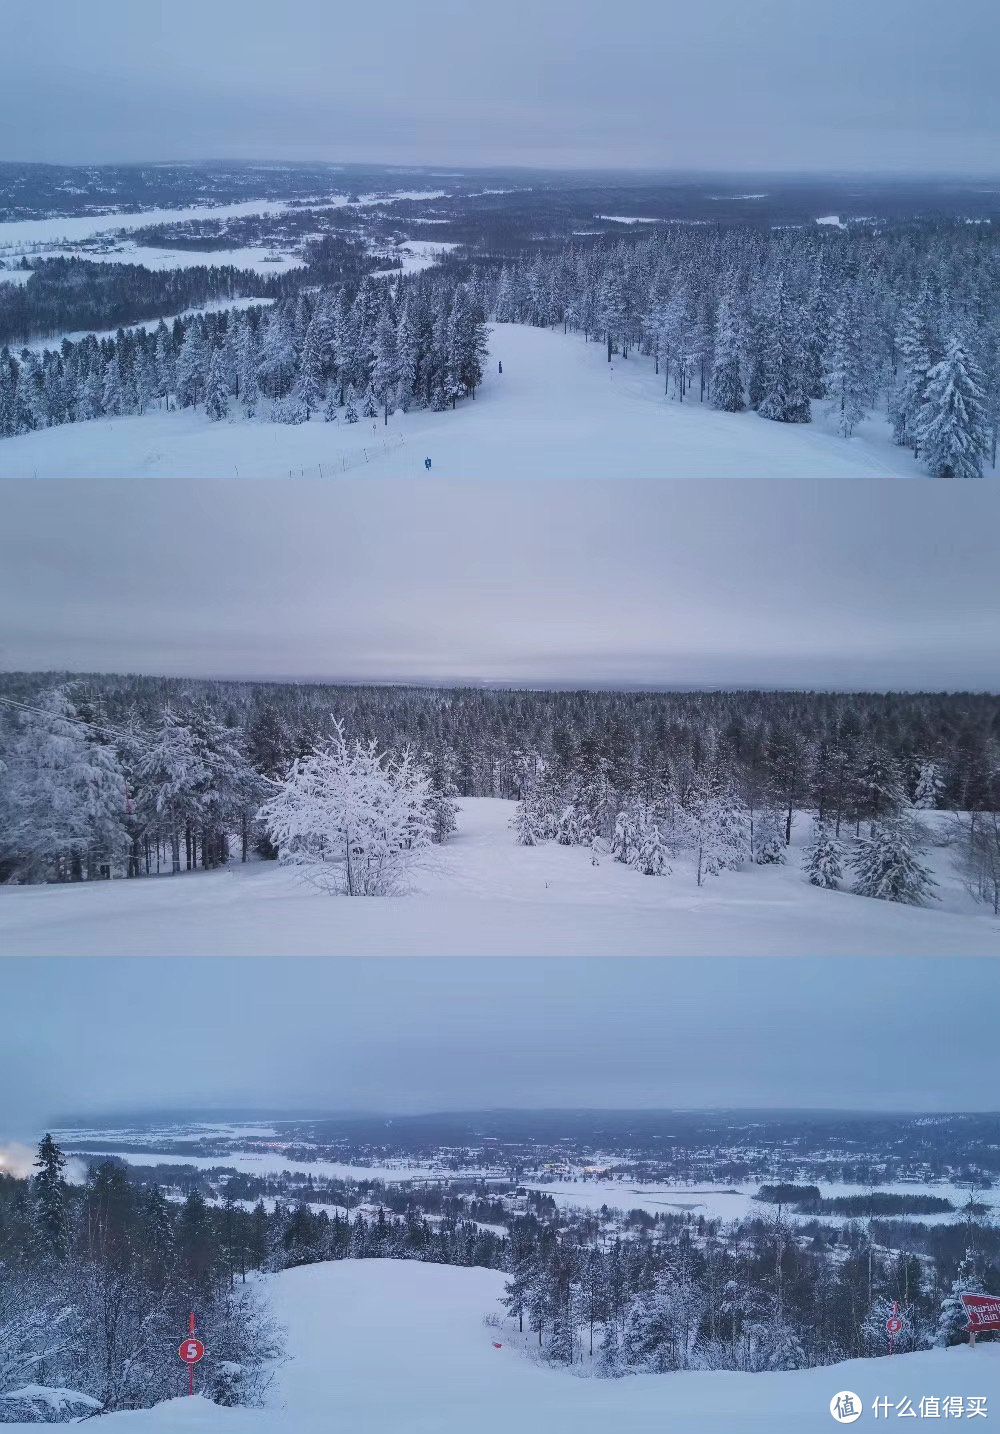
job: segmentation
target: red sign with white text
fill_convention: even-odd
[[[180,1346],[179,1353],[180,1359],[190,1365],[196,1364],[204,1358],[205,1348],[201,1341],[195,1338],[189,1338]]]
[[[967,1329],[976,1333],[984,1331],[1000,1331],[1000,1297],[996,1297],[962,1293],[961,1298],[969,1322]]]

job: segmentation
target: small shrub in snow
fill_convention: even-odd
[[[278,793],[262,806],[259,815],[279,853],[279,861],[299,868],[303,875],[327,892],[354,895],[388,895],[400,890],[405,873],[431,839],[433,798],[428,777],[407,750],[395,757],[378,751],[375,742],[346,742],[342,723],[335,723],[332,739],[292,765]]]

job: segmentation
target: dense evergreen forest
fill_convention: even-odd
[[[402,848],[448,837],[454,796],[498,796],[518,801],[512,838],[529,845],[548,840],[600,850],[650,875],[665,875],[674,852],[693,856],[699,883],[727,868],[784,861],[797,811],[811,812],[817,836],[808,851],[808,880],[835,887],[851,864],[860,893],[919,903],[933,895],[919,856],[921,811],[952,810],[955,842],[966,850],[968,888],[996,908],[1000,886],[1000,698],[985,694],[540,692],[220,683],[114,676],[57,680],[48,674],[13,674],[0,684],[0,833],[0,869],[7,880],[45,881],[182,869],[223,863],[237,841],[240,855],[312,846],[313,830],[287,823],[316,816],[315,782],[322,773],[359,791],[369,779],[386,782],[383,822],[397,822]]]
[[[0,345],[24,345],[36,337],[62,332],[110,331],[152,319],[234,299],[259,298],[268,301],[292,297],[302,288],[359,281],[369,272],[399,267],[399,259],[372,256],[361,242],[330,234],[306,246],[308,266],[273,275],[222,263],[151,269],[139,262],[129,264],[101,262],[77,257],[42,258],[20,266],[31,271],[24,284],[5,283],[0,270]]]
[[[318,412],[328,421],[358,422],[359,414],[387,417],[396,407],[425,406],[441,410],[474,393],[481,380],[486,341],[484,313],[473,289],[448,277],[418,275],[388,283],[365,279],[357,286],[329,287],[275,303],[268,309],[231,310],[161,323],[151,332],[133,328],[101,341],[92,335],[39,356],[25,349],[17,360],[5,349],[0,352],[0,436],[101,415],[139,413],[154,407],[203,407],[210,417],[221,421],[236,403],[245,415],[298,424]]]
[[[42,353],[0,353],[0,436],[106,414],[140,413],[153,406],[202,406],[213,419],[235,413],[296,422],[320,410],[329,418],[348,405],[348,391],[384,416],[415,403],[443,407],[480,381],[447,335],[456,302],[483,320],[564,326],[606,345],[608,356],[651,355],[668,398],[734,412],[749,407],[768,420],[804,424],[822,407],[845,440],[869,413],[886,414],[898,444],[912,448],[929,474],[973,479],[995,465],[1000,424],[1000,238],[995,224],[925,222],[780,229],[672,224],[649,238],[576,242],[510,263],[447,264],[440,277],[421,281],[383,280],[332,288],[277,307],[267,320],[234,314],[195,319],[151,335],[127,330],[114,341],[87,340]],[[482,354],[486,337],[480,330],[465,348]],[[432,374],[420,371],[433,347]],[[421,325],[437,336],[418,338]]]
[[[634,351],[653,356],[667,395],[733,412],[748,408],[775,422],[808,423],[814,405],[825,407],[846,439],[869,412],[887,412],[897,443],[913,448],[930,472],[941,477],[980,477],[986,462],[995,466],[1000,415],[1000,235],[995,226],[910,224],[894,228],[853,224],[846,229],[770,231],[674,227],[645,241],[575,247],[503,268],[489,310],[498,321],[564,325],[606,344],[608,359]]]
[[[217,1195],[180,1191],[165,1172],[132,1172],[121,1161],[91,1159],[88,1170],[69,1171],[64,1153],[48,1135],[40,1143],[31,1178],[0,1175],[0,1406],[14,1420],[55,1419],[150,1405],[177,1392],[180,1376],[175,1352],[193,1310],[207,1354],[198,1376],[203,1393],[222,1404],[261,1403],[281,1344],[261,1290],[248,1276],[326,1260],[392,1258],[492,1268],[507,1272],[506,1315],[535,1337],[544,1359],[563,1364],[591,1361],[603,1377],[689,1368],[779,1370],[887,1354],[885,1319],[897,1302],[906,1322],[899,1349],[956,1343],[964,1337],[961,1291],[1000,1291],[997,1233],[971,1219],[942,1227],[860,1220],[843,1226],[789,1223],[780,1206],[729,1225],[692,1215],[563,1211],[543,1192],[523,1192],[517,1207],[474,1188],[459,1196],[415,1187],[384,1191],[386,1202],[359,1205],[346,1185],[330,1211],[325,1198],[245,1200],[240,1174],[230,1176]]]
[[[169,1202],[157,1188],[134,1185],[121,1165],[110,1161],[93,1168],[83,1184],[68,1183],[66,1158],[49,1136],[41,1144],[31,1180],[0,1174],[0,1420],[33,1422],[144,1407],[183,1392],[177,1350],[193,1311],[207,1354],[199,1373],[199,1387],[221,1404],[260,1404],[267,1387],[270,1363],[280,1352],[280,1338],[264,1304],[252,1286],[236,1282],[237,1267],[226,1253],[224,1217],[195,1193],[182,1204]]]

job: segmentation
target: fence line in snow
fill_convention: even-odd
[[[401,433],[392,438],[370,443],[358,452],[336,455],[320,463],[289,470],[288,477],[308,477],[317,476],[321,479],[336,473],[341,473],[370,463],[382,453],[397,449],[405,444],[405,438]]]

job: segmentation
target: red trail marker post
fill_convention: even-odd
[[[899,1305],[897,1301],[893,1307],[893,1313],[887,1321],[886,1326],[889,1335],[891,1355],[895,1353],[895,1341],[899,1334],[902,1333],[904,1326],[904,1321],[899,1312]]]
[[[179,1347],[179,1357],[189,1368],[189,1394],[193,1395],[195,1391],[195,1366],[204,1358],[205,1352],[204,1346],[200,1340],[194,1337],[194,1333],[196,1325],[195,1316],[192,1312],[189,1325],[190,1335]]]

